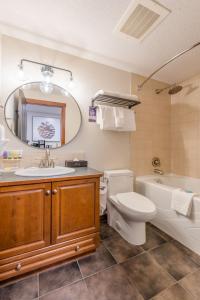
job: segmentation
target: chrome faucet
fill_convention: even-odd
[[[154,173],[161,175],[164,175],[164,172],[162,170],[158,169],[154,169]]]
[[[39,166],[41,168],[54,168],[55,166],[54,160],[50,158],[50,150],[48,149],[46,149],[45,154],[45,158],[41,159]]]

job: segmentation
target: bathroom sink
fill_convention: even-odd
[[[34,177],[49,176],[63,175],[75,172],[75,169],[66,167],[58,166],[53,167],[55,168],[46,168],[32,167],[28,168],[20,169],[15,172],[15,175],[22,176]]]

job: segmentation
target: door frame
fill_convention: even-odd
[[[65,145],[65,134],[66,128],[65,130],[66,118],[66,103],[52,101],[48,101],[44,100],[34,99],[26,98],[26,104],[37,105],[52,107],[60,107],[61,109],[61,128],[61,145]]]

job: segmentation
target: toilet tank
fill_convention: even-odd
[[[108,171],[104,171],[104,176],[107,180],[108,184],[108,196],[115,195],[118,193],[131,192],[133,191],[134,179],[134,175],[132,171],[130,170],[106,170]]]

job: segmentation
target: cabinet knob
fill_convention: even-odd
[[[19,271],[20,271],[22,266],[21,263],[18,263],[16,266],[16,270]]]
[[[79,251],[80,250],[80,246],[78,244],[75,248],[75,251]]]
[[[52,194],[53,192],[53,195],[57,194],[57,189],[53,189]]]
[[[51,194],[51,191],[50,190],[46,190],[45,194],[47,195],[47,196]]]

